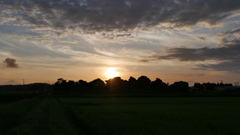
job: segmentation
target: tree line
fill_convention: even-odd
[[[80,91],[78,92],[85,91],[99,91],[120,92],[124,92],[133,91],[131,92],[140,91],[173,91],[186,92],[189,90],[189,86],[188,82],[180,81],[174,83],[170,85],[169,84],[164,82],[160,79],[156,77],[156,80],[152,81],[146,76],[141,76],[138,78],[131,77],[127,80],[124,80],[120,77],[115,77],[104,81],[100,79],[99,78],[89,82],[82,80],[77,81],[69,80],[68,81],[60,77],[54,85],[54,90],[57,92],[61,92]]]
[[[196,83],[195,82],[194,87],[189,87],[189,86],[188,82],[182,81],[174,82],[174,83],[169,85],[169,84],[162,81],[161,79],[157,78],[153,81],[152,81],[146,76],[141,76],[138,78],[131,77],[127,80],[124,80],[120,77],[115,77],[104,81],[98,78],[93,80],[93,81],[88,82],[83,80],[75,81],[71,80],[67,80],[62,78],[57,79],[57,81],[52,85],[44,83],[37,83],[25,85],[4,85],[0,86],[0,92],[54,92],[93,92],[91,91],[100,92],[135,92],[156,91],[177,92],[200,91],[212,91],[216,90],[217,87],[232,87],[233,85],[229,83],[209,83],[211,82],[205,83]]]

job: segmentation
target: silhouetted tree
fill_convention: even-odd
[[[132,89],[136,88],[137,82],[137,80],[133,77],[131,76],[128,81],[128,88],[130,89]]]
[[[77,83],[78,88],[81,90],[87,90],[88,86],[88,82],[87,82],[83,80],[79,80]]]
[[[94,90],[101,90],[105,89],[105,84],[103,80],[102,82],[102,80],[98,78],[99,79],[92,80],[94,81],[89,82],[89,87]]]
[[[56,83],[58,84],[62,84],[63,81],[67,81],[62,78],[59,78]]]
[[[78,83],[79,86],[86,86],[88,83],[87,82],[83,80],[79,80]]]
[[[106,80],[106,84],[108,89],[114,91],[112,90],[117,91],[125,89],[126,85],[126,81],[122,80],[121,77],[115,77],[113,78],[112,78],[108,80]]]
[[[209,83],[203,83],[203,85],[207,91],[214,91],[216,86],[217,86],[217,84],[208,82]]]
[[[59,91],[66,91],[67,87],[67,81],[62,78],[59,78],[55,84],[54,85],[54,90],[58,92]]]
[[[66,84],[66,88],[67,87],[65,91],[71,91],[75,88],[76,84],[73,80],[69,80]]]
[[[175,82],[174,84],[170,85],[170,89],[174,91],[178,91],[187,92],[189,89],[189,87],[188,83],[183,81],[178,81],[180,82]]]
[[[195,90],[200,91],[205,91],[205,86],[201,85],[203,84],[198,83],[194,83],[194,87],[195,89],[193,90],[197,91]]]
[[[133,77],[131,75],[128,81],[130,84],[134,84],[138,81]]]
[[[166,87],[167,89],[167,84],[163,82],[162,81],[161,79],[157,78],[156,79],[156,80],[152,82],[151,83],[151,87],[155,90],[165,90]]]
[[[141,88],[148,88],[150,86],[151,80],[146,76],[142,76],[138,78],[137,82],[137,86]]]

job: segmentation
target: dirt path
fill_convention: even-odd
[[[52,133],[49,127],[49,118],[50,108],[49,110],[50,106],[50,102],[51,102],[49,98],[47,99],[45,99],[41,113],[42,113],[41,117],[39,118],[35,132],[35,135],[51,135]]]

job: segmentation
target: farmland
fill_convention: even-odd
[[[156,134],[179,135],[193,134],[197,135],[208,134],[213,134],[224,135],[228,134],[235,135],[240,134],[240,114],[240,99],[231,97],[186,97],[164,98],[65,98],[46,96],[36,97],[20,99],[12,101],[1,101],[0,106],[0,134],[8,135],[30,135],[34,134],[57,135],[61,135],[98,134],[102,135],[111,134],[117,135],[148,134]]]

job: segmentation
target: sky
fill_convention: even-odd
[[[36,82],[53,83],[59,78],[76,81],[81,80],[91,81],[97,78],[104,80],[110,79],[106,75],[109,69],[113,70],[123,79],[128,80],[130,76],[137,78],[143,75],[147,76],[153,81],[158,78],[167,83],[173,83],[179,81],[186,81],[191,85],[196,82],[202,83],[207,82],[211,82],[216,83],[221,82],[234,84],[240,81],[240,0],[0,0],[0,84],[22,84],[24,79],[25,83],[32,83]]]

